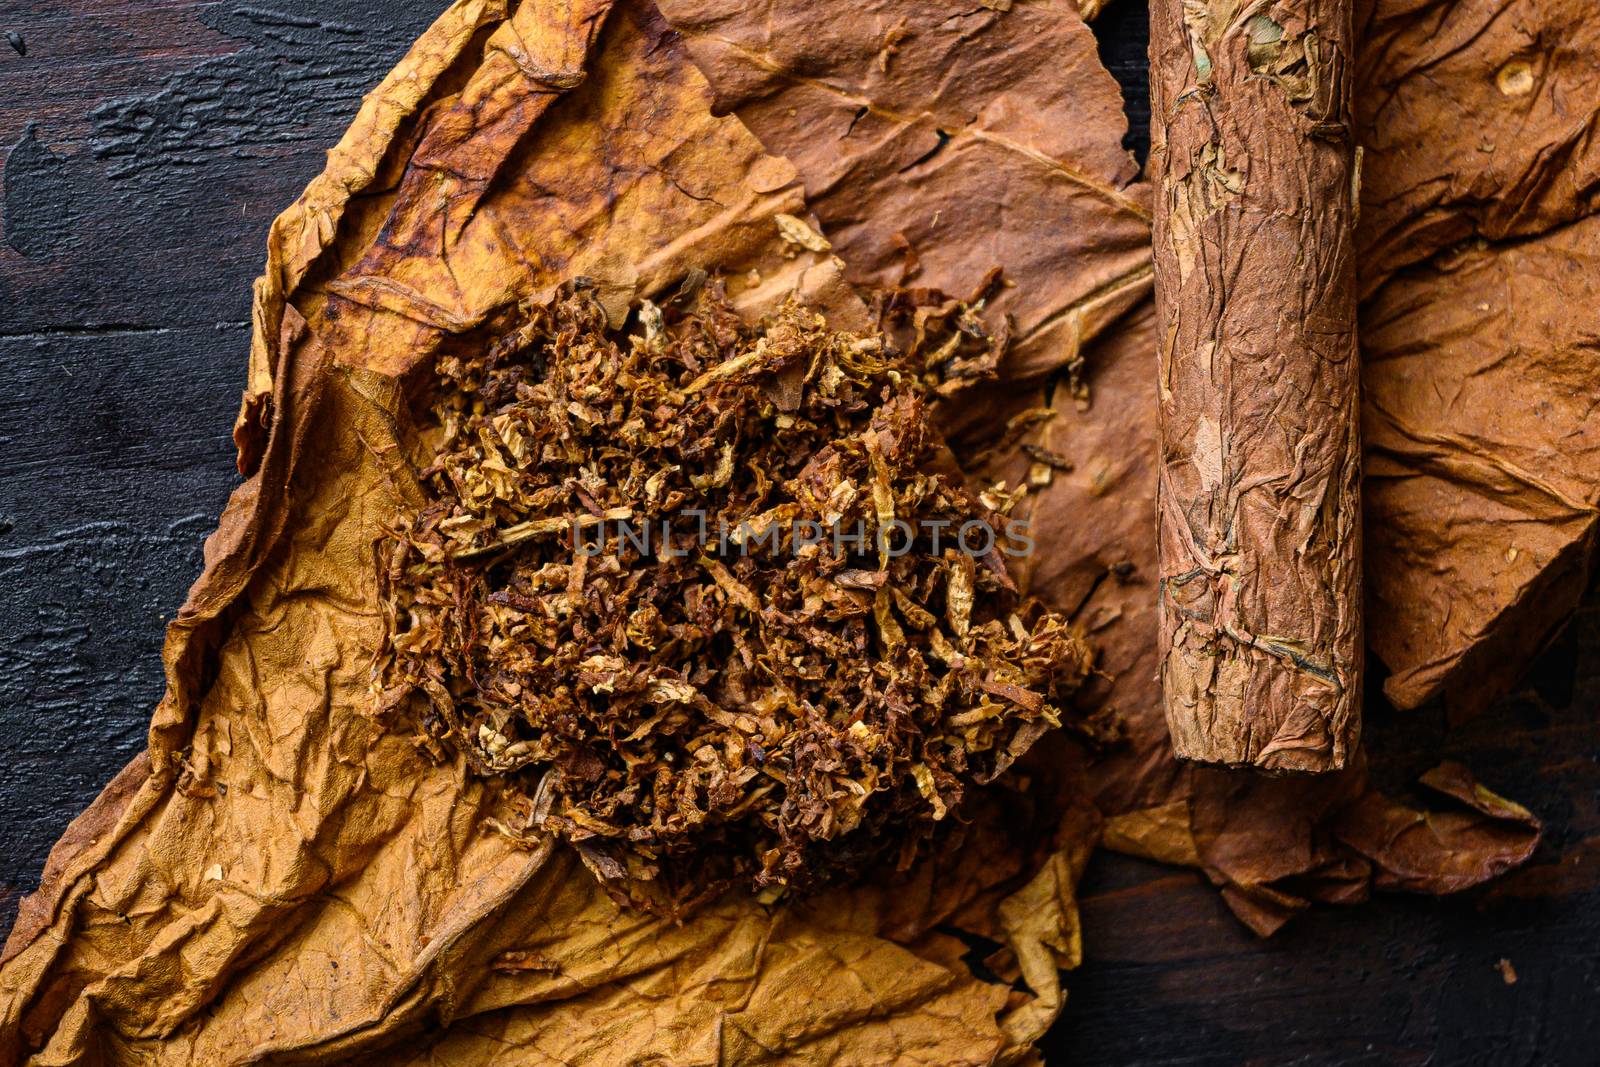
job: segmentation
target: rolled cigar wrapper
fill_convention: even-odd
[[[1352,0],[1153,0],[1151,5],[1152,171],[1158,185],[1154,226],[1156,296],[1160,334],[1160,440],[1159,534],[1162,676],[1166,713],[1176,755],[1185,759],[1274,772],[1327,772],[1347,765],[1359,741],[1363,640],[1361,627],[1359,380],[1352,234],[1358,211],[1360,162],[1351,122]]]

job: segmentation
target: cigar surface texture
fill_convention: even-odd
[[[1361,664],[1360,458],[1353,232],[1359,200],[1359,162],[1350,115],[1352,0],[1153,0],[1151,5],[1152,173],[1157,182],[1154,243],[1160,339],[1160,435],[1159,529],[1162,675],[1167,718],[1176,752],[1181,758],[1273,772],[1320,772],[1346,766],[1359,741]]]

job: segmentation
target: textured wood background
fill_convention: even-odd
[[[6,929],[60,831],[142,745],[150,710],[159,697],[161,625],[199,570],[201,544],[235,481],[228,433],[243,381],[250,293],[270,220],[316,172],[359,102],[439,9],[415,0],[62,0],[44,3],[0,0],[0,151],[4,164],[0,270],[0,930]],[[1537,664],[1523,688],[1488,714],[1450,730],[1440,708],[1400,716],[1372,695],[1368,731],[1378,775],[1401,784],[1445,754],[1470,764],[1490,786],[1530,805],[1547,821],[1548,839],[1532,866],[1487,890],[1444,901],[1386,897],[1356,909],[1315,911],[1266,944],[1251,937],[1196,875],[1108,855],[1095,859],[1084,884],[1088,963],[1070,980],[1071,1002],[1048,1050],[1053,1064],[1595,1064],[1600,1054],[1600,597],[1592,593],[1582,614]],[[1129,143],[1142,157],[1147,137],[1143,2],[1115,0],[1100,25],[1107,62],[1125,86],[1134,127]],[[1509,960],[1519,979],[1507,984],[1499,960]]]

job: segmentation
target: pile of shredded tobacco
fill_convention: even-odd
[[[1066,701],[1091,669],[1091,651],[1065,620],[1018,595],[1005,560],[1029,547],[1003,484],[976,494],[965,487],[927,415],[971,336],[907,356],[881,335],[833,331],[819,314],[793,303],[755,325],[740,319],[711,284],[680,311],[642,304],[623,330],[612,330],[599,303],[583,291],[567,291],[475,358],[439,358],[428,432],[437,449],[422,478],[430,503],[397,523],[379,558],[390,637],[375,666],[374,694],[382,709],[411,708],[431,749],[463,752],[473,769],[509,784],[519,816],[501,826],[514,835],[560,834],[619,899],[672,913],[741,882],[770,900],[875,866],[908,867],[974,784],[989,783],[1066,714]]]

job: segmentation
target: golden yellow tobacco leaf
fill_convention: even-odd
[[[314,267],[326,257],[349,213],[352,225],[360,225],[361,201],[383,187],[380,175],[405,161],[394,157],[415,127],[420,111],[431,99],[449,91],[439,83],[480,30],[505,20],[505,0],[464,0],[449,7],[372,94],[338,144],[329,152],[329,166],[310,183],[297,202],[275,220],[269,233],[267,267],[255,285],[251,354],[244,400],[234,431],[242,474],[254,473],[272,414],[267,407],[277,375],[276,349],[290,293],[305,298],[300,288]]]
[[[696,267],[717,266],[737,278],[752,268],[770,268],[777,213],[803,212],[804,201],[789,161],[767,155],[738,123],[711,118],[703,79],[685,63],[670,30],[646,4],[608,21],[599,61],[582,68],[580,52],[565,57],[566,73],[508,81],[497,42],[542,39],[519,25],[550,17],[540,5],[522,4],[486,45],[486,59],[446,110],[436,107],[380,227],[371,235],[343,243],[355,260],[329,282],[324,332],[341,363],[399,374],[428,356],[448,337],[471,331],[525,300],[548,298],[561,281],[582,276],[593,282],[616,325],[632,297],[656,292]],[[476,95],[516,96],[519,105],[497,104],[507,119],[484,128],[447,116],[482,111]],[[598,17],[574,20],[573,38],[591,33]],[[548,111],[520,104],[524,97],[543,103],[559,96],[562,104]],[[625,18],[631,28],[624,33],[610,27]],[[559,48],[536,67],[549,69]]]

